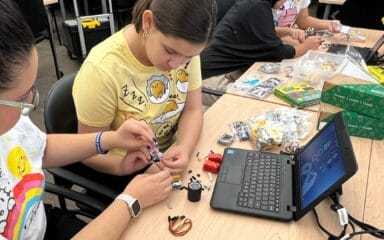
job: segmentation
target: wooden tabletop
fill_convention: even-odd
[[[319,0],[319,3],[329,4],[338,5],[342,5],[344,4],[346,0]]]
[[[54,4],[59,2],[59,0],[43,0],[44,5],[47,5],[45,6],[49,5]]]
[[[380,229],[384,229],[384,211],[380,209],[382,209],[382,201],[384,197],[384,186],[383,182],[384,176],[383,160],[384,152],[384,140],[380,141],[375,140],[372,145],[370,165],[369,168],[369,178],[367,186],[367,191],[366,195],[364,217],[364,221]],[[364,236],[363,240],[364,239],[378,239],[376,238]]]
[[[203,158],[211,150],[218,153],[223,153],[224,147],[216,143],[219,136],[225,132],[229,132],[229,124],[235,121],[244,120],[270,110],[276,109],[281,105],[228,94],[224,94],[204,115],[204,122],[202,134],[190,161],[188,169],[182,176],[183,185],[187,184],[191,176],[201,175],[202,184],[211,187],[211,191],[203,190],[201,201],[194,203],[188,201],[186,190],[174,190],[167,199],[149,208],[145,209],[140,217],[131,221],[122,239],[175,239],[168,230],[168,216],[185,215],[193,221],[193,229],[180,239],[294,239],[326,239],[325,235],[317,228],[313,214],[309,213],[297,222],[281,222],[214,210],[209,205],[214,182],[210,182],[206,172],[202,170],[203,160],[199,161],[195,155],[198,151]],[[367,187],[368,177],[370,163],[372,140],[352,137],[353,144],[359,167],[358,171],[343,187],[343,195],[340,200],[357,219],[363,219]],[[341,228],[335,214],[329,210],[329,201],[324,201],[317,208],[321,221],[330,232],[339,232]],[[249,142],[236,142],[231,146],[251,149],[253,145]],[[317,113],[312,112],[311,122],[317,122]],[[313,127],[309,135],[313,136],[317,130]],[[166,204],[171,200],[173,208],[169,209]],[[379,204],[376,200],[372,199],[372,206]],[[383,216],[375,218],[379,221],[384,222]],[[372,216],[379,214],[372,208]],[[383,151],[376,154],[383,155]],[[157,171],[153,167],[150,171]],[[378,172],[379,167],[375,166]],[[380,149],[384,149],[382,144]],[[188,174],[188,170],[193,171]],[[377,165],[379,160],[377,156]]]

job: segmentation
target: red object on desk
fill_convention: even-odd
[[[203,168],[206,172],[207,171],[214,173],[217,173],[219,171],[220,165],[219,163],[208,160],[204,162]]]
[[[221,164],[222,160],[222,156],[221,154],[213,153],[209,153],[208,156],[208,160]]]

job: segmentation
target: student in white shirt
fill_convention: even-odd
[[[157,148],[153,139],[154,135],[148,124],[132,119],[127,120],[115,131],[84,134],[53,134],[47,135],[38,129],[28,117],[29,112],[35,108],[38,102],[38,90],[34,87],[36,79],[38,62],[37,52],[34,43],[33,35],[12,0],[0,0],[0,132],[0,239],[44,239],[47,223],[43,204],[41,199],[44,189],[45,177],[42,168],[57,167],[72,163],[112,148],[119,148],[126,149],[132,152],[139,151],[140,158],[127,160],[127,166],[133,166],[138,161],[148,163],[150,155],[140,149]],[[127,226],[131,216],[127,202],[117,199],[107,209],[78,233],[73,232],[75,239],[118,239]],[[122,192],[138,200],[142,208],[148,207],[166,198],[171,190],[171,178],[169,169],[164,169],[154,174],[142,174],[135,177]],[[63,239],[59,236],[45,236],[45,239]],[[61,229],[65,232],[71,232],[71,229]],[[67,235],[66,239],[74,237]]]

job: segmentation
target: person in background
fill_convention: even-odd
[[[340,20],[342,24],[354,27],[375,29],[384,30],[384,22],[380,19],[384,18],[384,1],[380,0],[363,1],[359,0],[346,0],[344,4],[340,7],[340,11],[335,17]]]
[[[100,150],[108,150],[114,148],[121,148],[135,152],[144,147],[156,148],[153,139],[154,135],[150,127],[144,123],[133,119],[125,120],[117,130],[85,134],[45,134],[31,121],[28,114],[38,106],[39,95],[35,85],[38,66],[38,57],[32,33],[22,16],[19,10],[12,0],[0,0],[0,136],[0,232],[0,239],[69,239],[73,237],[77,239],[98,239],[103,238],[118,239],[132,217],[127,203],[121,200],[116,200],[103,212],[86,226],[83,222],[73,216],[69,217],[63,213],[64,221],[57,219],[47,222],[46,217],[50,218],[52,208],[48,207],[46,212],[41,198],[44,191],[45,180],[43,168],[52,168],[70,164],[96,154]],[[170,192],[172,180],[168,169],[164,169],[152,175],[146,174],[136,176],[122,192],[126,196],[137,200],[143,209],[166,198]]]
[[[341,25],[338,20],[326,20],[320,19],[310,16],[308,8],[310,4],[311,0],[283,0],[284,4],[279,8],[272,8],[274,22],[276,27],[276,31],[279,36],[283,38],[289,36],[294,40],[300,43],[304,41],[305,37],[305,32],[308,28],[312,28],[315,30],[326,30],[333,33],[338,32]],[[287,41],[289,42],[289,38]]]
[[[253,64],[258,61],[279,61],[300,56],[312,49],[317,49],[321,40],[318,36],[312,36],[305,39],[300,43],[293,46],[283,43],[279,36],[276,34],[271,7],[278,9],[281,7],[285,0],[237,0],[217,26],[211,44],[201,54],[203,83],[204,87],[219,90],[225,90],[227,85],[235,80],[247,69]],[[218,97],[208,94],[204,94],[203,99],[204,106],[210,106],[216,101]],[[292,37],[296,33],[292,30]]]
[[[216,0],[137,0],[132,13],[132,23],[93,48],[84,62],[74,81],[73,94],[78,120],[78,133],[85,133],[116,129],[127,119],[132,118],[143,121],[150,125],[159,144],[159,148],[163,153],[160,164],[170,169],[171,174],[179,174],[187,168],[190,156],[195,146],[200,134],[202,126],[201,75],[199,54],[207,45],[212,35],[215,26],[216,8]],[[125,162],[136,161],[140,158],[149,158],[148,156],[135,152],[123,151],[119,149],[115,149],[104,155],[100,154],[89,158],[82,163],[98,171],[112,175],[122,176],[122,181],[126,182],[125,175],[132,175],[146,167],[143,163],[130,166]],[[112,180],[111,185],[117,187],[117,182]]]

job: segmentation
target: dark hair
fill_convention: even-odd
[[[163,34],[184,39],[194,43],[201,43],[208,42],[212,37],[216,20],[216,0],[138,0],[134,7],[132,14],[132,22],[139,34],[142,30],[142,18],[143,12],[147,9],[152,10],[154,17],[154,25]]]
[[[30,29],[17,6],[15,5],[13,0],[0,0],[0,91],[10,88],[18,73],[28,60],[28,58],[34,45],[34,40],[33,35]]]

